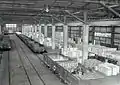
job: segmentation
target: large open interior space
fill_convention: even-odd
[[[120,0],[0,0],[0,85],[120,85]]]

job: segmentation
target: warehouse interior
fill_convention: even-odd
[[[120,0],[0,0],[0,85],[120,85]]]

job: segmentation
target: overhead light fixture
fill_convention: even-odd
[[[47,4],[46,7],[45,11],[48,12],[49,12],[49,8]]]

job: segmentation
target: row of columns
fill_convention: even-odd
[[[89,29],[89,25],[84,24],[83,27],[83,42],[82,49],[83,47],[82,51],[83,49],[82,53],[83,57],[83,63],[84,61],[84,60],[88,58],[88,43]],[[42,26],[44,26],[44,36],[47,37],[47,27],[49,26],[45,25],[39,25],[40,26],[34,25],[33,28],[30,29],[32,33],[38,34],[37,33],[37,28],[39,31],[39,36],[41,34],[41,30]],[[64,49],[67,49],[68,43],[68,25],[64,25],[63,28],[64,28],[63,31],[63,37],[64,35],[63,39],[64,43],[63,41]],[[51,25],[52,27],[52,49],[55,49],[55,32],[56,26],[55,25]],[[24,28],[23,31],[26,31]]]
[[[25,30],[23,26],[22,29],[23,27],[22,32],[23,34],[31,32],[33,36],[37,36],[34,34],[37,34],[37,28],[39,31],[39,36],[41,33],[41,29],[43,25],[44,27],[44,36],[47,37],[47,27],[49,26],[42,24],[38,26],[37,25],[33,25],[33,27],[29,28],[25,28]],[[68,35],[68,26],[66,25],[64,25],[64,31],[63,29],[64,38],[63,36],[64,45],[64,49],[67,49],[67,45]],[[56,26],[55,25],[51,25],[52,27],[52,49],[55,49],[55,30]],[[33,38],[33,37],[32,36],[32,38]]]
[[[84,60],[88,59],[88,52],[89,54],[88,49],[88,42],[89,38],[88,40],[89,36],[89,25],[87,23],[87,19],[88,18],[87,15],[87,11],[84,11],[84,20],[85,23],[84,23],[83,27],[83,37],[82,35],[83,39],[83,41],[82,45],[83,43],[82,48],[82,61],[84,64]]]
[[[64,36],[63,38],[64,44],[64,49],[67,49],[67,45],[68,35],[68,26],[66,25],[65,24],[63,32]],[[52,27],[52,49],[55,49],[55,32],[56,26],[55,25],[51,25]],[[44,36],[47,37],[47,27],[49,26],[45,25],[44,26]],[[39,33],[41,33],[41,25],[39,28]],[[42,24],[42,26],[43,26],[43,25]]]

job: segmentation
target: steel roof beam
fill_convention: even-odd
[[[64,24],[67,24],[65,22],[52,15],[51,17],[56,20]]]
[[[10,0],[6,1],[2,1],[0,0],[0,4],[12,4],[25,5],[33,5],[37,3],[35,2],[39,3],[44,2],[44,0],[34,1],[36,0],[29,1],[25,1],[27,0],[21,1],[22,0],[18,1],[19,0],[15,1],[12,0],[11,2]]]
[[[110,7],[104,4],[105,3],[100,3],[101,5],[107,9],[120,18],[120,14]]]
[[[71,13],[67,10],[64,11],[67,12],[67,13],[75,18],[81,22],[85,24],[87,23],[83,20],[79,18],[75,15]]]

